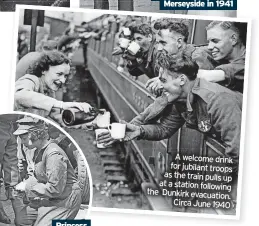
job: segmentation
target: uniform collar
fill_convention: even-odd
[[[55,98],[55,92],[47,87],[45,83],[46,82],[44,82],[42,77],[39,78],[40,84],[40,89],[41,93],[43,93],[47,95],[48,96]]]
[[[151,62],[153,58],[153,54],[155,47],[156,40],[153,38],[153,39],[147,54],[147,61],[146,68],[148,68],[150,63]]]
[[[244,46],[242,46],[236,55],[234,59],[230,60],[226,59],[224,59],[217,61],[219,65],[225,64],[232,63],[241,59],[245,59],[246,51],[246,47]]]
[[[49,144],[53,143],[55,141],[51,140],[49,140],[43,145],[44,146],[39,149],[36,148],[34,152],[33,160],[36,164],[36,160],[38,159],[39,156],[41,160],[44,151],[48,148]]]
[[[228,61],[231,63],[242,58],[245,58],[246,50],[245,46],[242,46],[240,49],[240,50],[233,60]]]
[[[189,92],[188,94],[186,103],[187,109],[188,112],[192,112],[193,110],[192,106],[193,100],[193,96],[192,92]]]
[[[201,79],[197,78],[194,83],[193,86],[187,96],[187,99],[186,104],[187,110],[188,112],[192,112],[193,110],[192,105],[194,101],[194,93],[196,93],[196,92],[199,88],[200,84],[200,80]]]

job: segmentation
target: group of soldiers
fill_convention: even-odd
[[[71,30],[64,34],[63,42],[59,42],[58,49],[62,51],[62,46],[77,38],[83,39],[85,64],[87,64],[86,54],[88,41],[92,38],[104,41],[111,30],[111,24],[115,22],[120,25],[116,35],[117,47],[113,50],[113,55],[120,55],[118,71],[126,71],[136,78],[144,74],[149,78],[146,88],[157,97],[154,102],[139,115],[129,122],[121,122],[126,124],[126,134],[124,141],[136,139],[155,140],[162,140],[170,137],[184,125],[221,141],[226,146],[225,155],[233,160],[233,173],[237,176],[240,147],[243,90],[246,49],[246,23],[241,23],[225,21],[212,21],[206,28],[208,45],[202,46],[196,46],[192,44],[188,44],[190,27],[189,21],[180,19],[164,18],[153,20],[148,20],[140,16],[133,16],[129,17],[109,15],[102,20],[101,28],[93,23],[81,23],[85,31],[82,35],[71,34]],[[23,77],[33,61],[40,61],[43,55],[35,52],[26,55],[27,59],[21,60],[17,66],[17,79]],[[28,103],[32,106],[43,107],[44,103],[35,97],[40,91],[35,89],[31,90],[27,87],[22,87],[16,91],[16,97],[24,90],[30,93],[29,97],[22,96],[23,104]],[[97,137],[98,143],[103,143],[105,147],[117,141],[111,137],[110,132],[104,132]],[[40,75],[30,74],[30,76],[40,81],[46,80],[47,76],[43,71]],[[46,56],[51,55],[51,51],[45,50]],[[31,94],[37,99],[33,104]],[[41,98],[47,95],[42,90]],[[69,103],[63,102],[62,108]],[[91,106],[83,111],[88,112]],[[64,63],[69,66],[69,61]],[[15,82],[17,88],[19,82]],[[39,58],[34,56],[38,54]]]
[[[212,21],[206,28],[208,45],[196,46],[188,43],[190,29],[188,20],[164,18],[144,22],[138,18],[130,23],[126,22],[117,34],[117,41],[118,45],[112,54],[121,56],[120,66],[133,76],[137,77],[144,74],[150,77],[145,87],[156,96],[155,102],[131,121],[127,125],[125,141],[136,139],[159,140],[169,138],[184,125],[197,130],[221,141],[226,146],[225,155],[233,159],[233,172],[237,174],[239,157],[243,92],[246,46],[246,23],[223,21]],[[108,132],[100,135],[98,142],[109,145],[115,142]],[[129,39],[128,44],[124,39]],[[133,47],[137,46],[135,52]]]
[[[221,141],[226,147],[225,155],[233,159],[234,174],[238,172],[238,165],[240,141],[242,110],[246,48],[247,23],[223,21],[212,21],[206,26],[207,45],[199,46],[188,43],[190,34],[190,19],[162,18],[153,20],[147,17],[139,16],[103,15],[101,25],[99,20],[88,23],[81,23],[87,31],[86,40],[93,38],[104,42],[111,31],[112,23],[117,23],[119,28],[115,36],[116,46],[112,54],[120,56],[118,70],[127,72],[137,78],[144,74],[149,78],[146,84],[147,89],[156,96],[155,101],[143,112],[128,123],[124,122],[127,126],[125,141],[135,139],[158,140],[169,138],[183,125],[197,130]],[[109,145],[115,142],[109,132],[99,135],[98,142]],[[87,43],[83,49],[86,51]]]

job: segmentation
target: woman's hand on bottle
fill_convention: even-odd
[[[80,110],[81,111],[86,112],[84,113],[89,113],[90,111],[93,107],[89,104],[85,102],[63,102],[63,104],[62,109],[65,110],[71,108],[76,108]]]

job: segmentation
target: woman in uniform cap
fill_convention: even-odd
[[[27,179],[16,186],[16,190],[24,191],[29,201],[29,205],[24,205],[23,209],[19,215],[19,219],[17,219],[18,225],[52,226],[52,219],[74,219],[78,213],[81,203],[81,191],[73,168],[66,154],[54,141],[49,138],[48,129],[47,125],[41,121],[38,122],[25,125],[20,125],[14,134],[20,137],[23,145],[30,149],[36,149],[33,158],[34,165],[33,170],[33,174]]]

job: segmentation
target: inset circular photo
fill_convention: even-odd
[[[91,205],[92,193],[92,184],[90,172],[86,159],[79,147],[70,135],[50,121],[38,116],[32,114],[16,112],[18,113],[4,114],[0,115],[0,195],[0,226],[8,224],[11,225],[25,225],[52,226],[52,219],[86,219]]]

